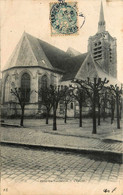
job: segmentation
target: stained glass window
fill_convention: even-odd
[[[21,78],[21,84],[22,94],[22,98],[25,100],[23,101],[29,102],[30,100],[30,75],[28,73],[24,73]]]
[[[5,86],[4,91],[4,102],[9,102],[10,90],[10,85],[9,76],[7,76],[7,79],[6,77],[4,88]]]
[[[43,76],[42,77],[41,82],[41,86],[42,88],[46,88],[48,83],[47,82],[47,76],[45,75]]]

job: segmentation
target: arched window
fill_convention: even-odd
[[[71,102],[70,107],[72,110],[73,108],[73,102]]]
[[[9,77],[8,75],[5,81],[4,88],[4,102],[9,102],[10,90],[10,84]]]
[[[29,102],[30,100],[30,75],[28,73],[24,73],[21,78],[21,84],[22,94],[22,98],[25,100],[23,101]]]
[[[41,82],[41,86],[42,88],[46,88],[48,84],[47,80],[47,76],[45,75],[43,76],[42,77]]]

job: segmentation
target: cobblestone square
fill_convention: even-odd
[[[39,149],[41,150],[30,149],[18,147],[19,148],[15,147],[1,146],[2,164],[2,179],[12,182],[18,182],[22,181],[27,182],[53,181],[53,182],[57,181],[57,182],[62,180],[64,182],[72,181],[85,182],[92,183],[105,181],[106,182],[117,182],[123,180],[123,164],[113,163],[103,160],[96,160],[96,154],[93,158],[88,155],[71,153],[69,152],[51,151],[45,150]]]

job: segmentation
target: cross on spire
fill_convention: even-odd
[[[104,18],[103,5],[101,0],[100,14],[98,25],[98,33],[104,32],[105,30],[105,22]]]

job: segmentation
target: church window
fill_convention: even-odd
[[[99,50],[103,48],[101,47],[98,48]]]
[[[70,108],[73,109],[73,102],[71,102]]]
[[[88,61],[87,66],[87,71],[89,71],[90,67],[90,63]]]
[[[29,102],[30,100],[30,75],[28,73],[24,73],[21,78],[21,82],[22,96],[26,102]]]
[[[10,84],[9,77],[8,75],[5,81],[4,90],[4,102],[9,102],[10,88]]]
[[[39,76],[38,79],[38,90],[40,91],[41,88],[46,88],[48,83],[47,80],[47,76],[45,75],[41,76]],[[38,94],[38,101],[41,102],[42,100],[41,96]],[[39,106],[40,108],[40,105]]]
[[[110,47],[110,62],[112,62],[112,49]]]
[[[43,76],[42,77],[41,82],[41,86],[42,88],[46,88],[48,84],[47,81],[47,76],[45,75]]]
[[[101,45],[101,42],[99,40],[98,45]]]

